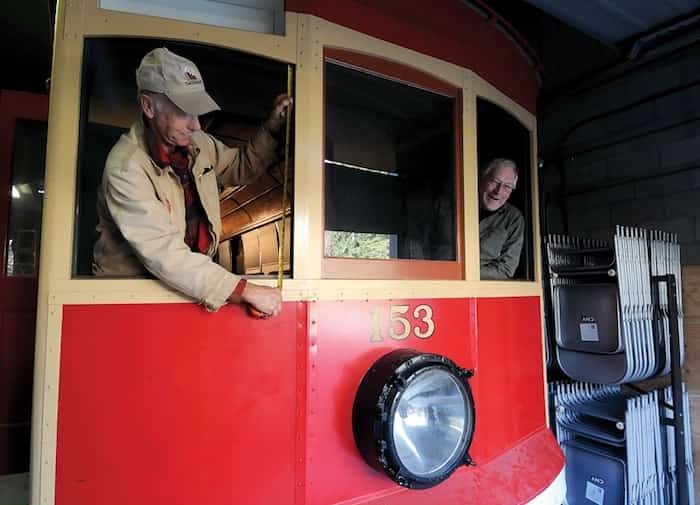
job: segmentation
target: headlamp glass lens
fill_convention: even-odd
[[[466,408],[468,401],[464,388],[458,383],[458,379],[441,367],[431,367],[423,371],[410,382],[398,400],[393,418],[393,439],[398,457],[407,470],[417,476],[430,476],[453,464],[455,459],[461,455],[466,443],[465,428],[471,429],[472,419],[466,418],[472,414]]]

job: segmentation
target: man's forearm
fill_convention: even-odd
[[[510,278],[512,276],[507,268],[500,259],[497,259],[481,266],[480,271],[480,276],[481,280],[501,280]]]

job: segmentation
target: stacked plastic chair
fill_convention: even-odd
[[[548,365],[551,375],[556,375],[556,368],[575,381],[550,385],[551,420],[567,460],[567,504],[682,505],[694,503],[688,398],[681,380],[683,337],[679,244],[675,235],[638,228],[618,226],[610,242],[552,234],[545,239],[547,268],[546,319]],[[671,373],[671,385],[665,390],[644,392],[631,383]]]
[[[650,265],[652,278],[656,278],[670,274],[674,275],[676,282],[677,318],[679,337],[681,362],[683,362],[684,356],[683,311],[681,280],[680,248],[675,235],[670,234],[659,231],[650,231]],[[664,280],[659,283],[657,306],[659,312],[658,316],[659,334],[664,335],[664,352],[661,353],[663,361],[660,374],[665,375],[671,372],[670,349],[670,322],[668,288]]]
[[[550,343],[554,341],[557,364],[566,375],[576,380],[599,383],[616,384],[639,381],[670,372],[670,332],[666,282],[653,283],[654,278],[673,273],[676,277],[676,297],[678,302],[679,342],[683,349],[682,306],[680,291],[680,248],[674,235],[642,229],[618,226],[612,242],[601,241],[557,235],[548,236],[546,240],[551,304]]]
[[[591,504],[604,505],[677,505],[684,503],[694,504],[692,452],[689,441],[680,447],[688,463],[681,469],[677,465],[675,437],[672,427],[666,426],[664,420],[672,417],[673,408],[671,388],[645,393],[624,390],[619,386],[561,382],[549,385],[555,411],[557,438],[566,456],[567,505]],[[684,473],[688,488],[683,503],[678,491],[680,472]],[[688,395],[684,392],[682,408],[687,429],[690,425]]]

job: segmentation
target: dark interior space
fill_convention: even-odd
[[[514,275],[514,279],[534,279],[534,268],[532,236],[531,166],[531,136],[529,130],[510,114],[495,104],[487,100],[477,97],[477,156],[479,171],[483,170],[492,159],[499,158],[505,158],[513,160],[518,168],[518,180],[516,188],[510,196],[509,202],[522,212],[525,223],[524,235],[526,239],[523,244],[520,263]]]
[[[456,99],[328,61],[325,68],[326,82],[326,111],[325,226],[327,231],[381,234],[394,237],[397,242],[396,253],[390,257],[404,259],[428,259],[454,261],[456,257],[456,198],[455,135]],[[435,152],[445,154],[439,158],[434,157]]]

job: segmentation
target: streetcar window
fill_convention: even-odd
[[[242,0],[220,0],[216,1],[206,0],[171,0],[167,3],[160,0],[140,0],[136,2],[132,0],[100,0],[99,4],[101,9],[118,11],[205,24],[215,26],[283,35],[284,31],[284,0],[258,0],[253,2]]]
[[[44,189],[44,171],[46,150],[47,122],[17,118],[14,127],[14,144],[12,153],[11,176],[11,198],[9,204],[9,217],[5,258],[5,275],[10,276],[37,276],[39,255],[43,201]]]
[[[141,116],[136,97],[135,71],[142,57],[154,48],[164,47],[195,62],[203,77],[208,92],[223,109],[200,117],[201,128],[231,146],[244,145],[269,115],[275,96],[287,90],[287,64],[229,49],[167,40],[128,38],[86,38],[84,51],[80,119],[73,276],[92,275],[93,248],[97,237],[97,191],[107,155],[121,134],[126,132]],[[281,208],[283,171],[281,162],[251,184],[219,189],[222,222],[221,243],[217,257],[220,264],[239,274],[276,274],[280,224],[284,213]],[[285,271],[290,272],[291,219],[285,228]],[[289,173],[289,194],[291,198],[293,174]],[[287,217],[293,207],[288,198]],[[280,141],[280,155],[284,139],[283,132]],[[292,143],[289,156],[294,156]],[[290,172],[294,164],[290,161]]]
[[[325,157],[324,190],[325,227],[324,242],[324,276],[396,278],[461,278],[459,236],[458,171],[460,95],[458,89],[428,77],[395,64],[389,66],[369,57],[327,50],[325,65]],[[399,269],[394,266],[362,267],[376,260],[415,260]]]
[[[481,97],[477,97],[477,156],[479,168],[480,233],[481,237],[481,276],[483,280],[534,279],[533,241],[531,165],[531,132],[512,115],[497,105]],[[509,181],[497,181],[497,183],[507,183],[499,190],[494,184],[490,186],[498,191],[497,199],[507,197],[506,203],[495,212],[490,209],[485,209],[482,202],[483,192],[488,190],[484,176],[484,172],[491,163],[500,159],[513,161],[517,169],[517,182],[511,192]],[[522,246],[517,256],[508,251],[509,244],[513,242],[512,237],[506,236],[511,230],[492,230],[494,222],[501,226],[507,221],[506,228],[510,227],[512,220],[499,218],[496,214],[505,212],[522,215],[522,225],[517,232],[523,235]],[[499,248],[504,254],[499,258]],[[495,206],[502,205],[501,200]],[[514,257],[510,260],[508,254]]]

